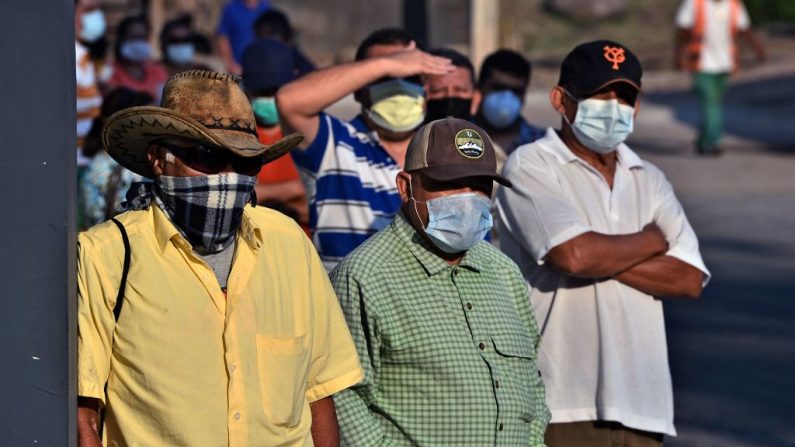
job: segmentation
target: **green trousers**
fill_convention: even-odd
[[[717,146],[723,130],[723,97],[726,90],[729,74],[727,73],[696,73],[694,76],[694,85],[699,98],[702,121],[701,120],[700,132],[697,144],[697,150],[702,153],[714,151],[718,150]]]

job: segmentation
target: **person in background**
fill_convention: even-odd
[[[229,0],[223,9],[217,31],[216,42],[217,51],[224,63],[228,73],[240,75],[242,71],[241,65],[244,49],[255,39],[254,22],[259,16],[270,8],[269,0]]]
[[[76,112],[77,118],[76,127],[77,145],[76,149],[77,165],[77,182],[79,190],[83,175],[90,158],[83,155],[83,148],[85,139],[91,128],[92,121],[99,116],[102,103],[102,98],[97,77],[97,72],[86,45],[98,41],[103,38],[106,31],[105,17],[99,6],[99,0],[75,0],[75,21],[76,93]],[[84,205],[78,199],[77,228],[86,228],[82,212]]]
[[[252,109],[235,76],[192,69],[173,76],[166,85],[160,107],[147,106],[125,109],[108,118],[102,140],[110,155],[127,169],[154,180],[151,190],[140,189],[129,211],[78,235],[77,284],[77,413],[79,446],[119,445],[142,446],[338,446],[338,431],[332,395],[360,381],[363,376],[355,348],[331,284],[312,244],[295,222],[280,213],[250,204],[255,177],[261,166],[289,152],[302,138],[294,133],[269,146],[258,143]],[[98,409],[105,408],[104,431],[100,437]],[[123,269],[125,253],[130,255],[129,269]]]
[[[282,87],[277,94],[277,105],[285,126],[304,133],[305,139],[292,154],[307,183],[310,207],[310,225],[314,242],[328,270],[370,236],[388,225],[400,207],[400,197],[394,181],[403,164],[408,143],[415,131],[424,121],[425,101],[421,75],[437,75],[451,72],[455,68],[448,59],[430,55],[416,48],[412,36],[403,29],[389,28],[373,32],[359,45],[354,62],[312,72]],[[361,114],[349,122],[325,114],[323,109],[352,93],[363,109]]]
[[[446,48],[430,49],[429,54],[449,59],[456,68],[451,73],[424,77],[426,96],[426,123],[450,116],[470,121],[480,106],[481,94],[476,88],[476,76],[474,68],[470,60],[464,55],[454,50]]]
[[[244,52],[242,61],[243,85],[251,101],[257,125],[257,132],[261,143],[270,144],[282,138],[283,134],[276,105],[275,94],[279,88],[302,74],[295,58],[295,51],[273,38],[259,38],[248,46]],[[294,218],[307,232],[309,217],[307,199],[305,189],[293,160],[288,156],[284,156],[263,167],[257,176],[257,184],[255,188],[258,203],[280,211]]]
[[[517,266],[483,238],[491,227],[490,200],[493,180],[508,187],[512,184],[497,174],[495,154],[485,131],[462,119],[448,118],[429,123],[417,130],[407,150],[405,166],[396,179],[401,199],[401,210],[389,226],[362,244],[339,264],[330,275],[365,371],[365,381],[334,395],[342,445],[361,447],[388,445],[436,446],[541,446],[549,414],[544,401],[544,387],[535,363],[539,334],[525,283]]]
[[[126,88],[118,88],[108,93],[104,100],[100,116],[95,119],[86,140],[83,152],[92,158],[84,174],[80,190],[83,206],[84,226],[88,228],[102,222],[120,213],[119,206],[124,200],[127,192],[134,182],[149,181],[142,176],[124,168],[111,158],[102,146],[101,136],[104,125],[108,118],[117,111],[131,107],[149,105],[153,104],[153,98],[146,93],[134,91]]]
[[[295,39],[295,33],[286,14],[279,10],[272,8],[259,16],[255,22],[254,26],[256,38],[272,38],[278,40],[292,49],[295,53],[294,57],[296,65],[302,73],[313,71],[315,66],[300,50]]]
[[[159,35],[160,48],[162,56],[162,64],[169,76],[173,75],[180,72],[195,69],[208,69],[196,61],[195,33],[192,27],[192,17],[188,14],[184,14],[165,23]]]
[[[147,93],[159,102],[164,84],[168,78],[168,74],[165,68],[159,63],[152,60],[152,48],[149,42],[151,29],[148,20],[142,15],[125,17],[120,23],[116,32],[116,40],[114,44],[115,61],[113,65],[113,73],[107,86],[111,89],[122,87]]]
[[[527,122],[521,113],[527,91],[531,78],[531,63],[520,54],[512,50],[502,49],[487,56],[481,67],[478,87],[483,97],[475,122],[486,130],[495,143],[500,170],[505,160],[517,147],[534,141],[544,136],[544,131]]]
[[[722,102],[730,74],[738,70],[739,52],[739,38],[744,38],[752,47],[760,63],[766,59],[765,49],[750,30],[750,21],[746,8],[741,0],[685,0],[681,4],[676,17],[676,24],[678,28],[675,61],[675,67],[693,72],[693,82],[699,98],[702,119],[696,144],[696,152],[701,155],[719,155],[722,151],[719,145],[723,128]]]
[[[624,143],[632,131],[639,104],[642,68],[634,53],[619,43],[604,40],[585,43],[574,48],[562,62],[558,84],[550,93],[550,103],[561,116],[561,130],[549,129],[545,137],[512,152],[502,172],[514,188],[498,188],[496,204],[501,249],[520,266],[529,290],[542,338],[538,358],[552,417],[546,433],[546,443],[551,447],[600,447],[625,446],[650,447],[662,445],[663,435],[676,435],[673,420],[673,393],[669,368],[662,298],[697,298],[710,277],[698,248],[698,240],[669,182],[657,167],[643,160]]]

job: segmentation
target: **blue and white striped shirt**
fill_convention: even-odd
[[[377,134],[369,129],[360,117],[347,122],[326,114],[320,114],[317,137],[306,150],[295,150],[291,153],[304,181],[309,201],[310,223],[313,241],[327,269],[331,270],[339,261],[374,233],[388,226],[400,207],[400,198],[394,181],[401,168],[379,143]]]

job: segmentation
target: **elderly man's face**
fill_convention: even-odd
[[[487,199],[491,197],[493,182],[491,178],[485,177],[474,177],[444,182],[437,181],[418,172],[411,173],[403,171],[398,174],[397,185],[401,198],[402,204],[411,211],[416,204],[416,213],[408,212],[409,219],[413,220],[418,217],[422,228],[426,227],[428,223],[428,212],[426,202],[436,198],[458,194],[474,192],[483,196]],[[415,200],[410,202],[412,195]]]

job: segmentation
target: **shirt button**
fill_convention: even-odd
[[[500,423],[498,429],[500,430],[498,431],[503,431],[504,427],[503,423]]]
[[[238,412],[239,413],[235,413],[234,418],[237,421],[239,421],[241,417],[240,413]]]
[[[466,306],[468,310],[471,310],[473,307],[474,306],[470,303],[467,303]]]
[[[499,388],[500,384],[499,386],[499,381],[497,381],[499,380],[495,381],[495,388]]]
[[[481,342],[479,345],[480,350],[485,350],[486,345],[485,344]]]
[[[234,373],[236,369],[236,367],[233,363],[229,368],[231,373]]]

